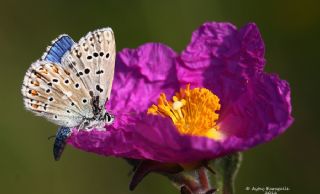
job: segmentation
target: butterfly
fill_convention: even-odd
[[[60,126],[56,134],[53,149],[54,159],[59,160],[66,144],[66,140],[72,133],[71,127],[80,130],[91,130],[95,128],[98,130],[104,130],[104,126],[112,124],[114,120],[114,116],[105,110],[105,103],[109,100],[114,74],[116,50],[114,34],[111,28],[103,28],[88,33],[88,34],[80,39],[76,44],[71,37],[65,34],[61,35],[52,42],[40,59],[31,64],[25,75],[21,89],[24,103],[26,109]]]

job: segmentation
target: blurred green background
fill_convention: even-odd
[[[24,74],[31,63],[40,57],[49,43],[60,34],[67,33],[77,40],[89,31],[100,27],[111,26],[115,32],[118,50],[127,47],[134,48],[146,42],[163,42],[180,52],[189,41],[193,30],[206,21],[228,21],[240,27],[251,21],[258,24],[266,45],[267,71],[276,73],[291,83],[294,123],[287,132],[272,142],[259,146],[244,153],[244,160],[236,182],[237,194],[248,193],[244,188],[248,186],[286,186],[290,188],[290,192],[280,192],[293,194],[310,193],[319,193],[319,128],[316,124],[316,116],[319,112],[319,90],[319,70],[320,20],[319,1],[208,1],[128,1],[91,1],[87,3],[57,0],[53,1],[0,1],[0,64],[1,103],[0,168],[0,193],[47,194],[130,194],[161,194],[178,193],[163,176],[153,174],[145,179],[134,192],[130,192],[127,185],[130,179],[128,173],[131,168],[122,159],[108,158],[80,151],[70,147],[66,149],[61,161],[54,163],[51,150],[53,141],[46,138],[55,133],[57,127],[44,119],[36,117],[24,110],[20,90]]]

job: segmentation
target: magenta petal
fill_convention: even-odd
[[[124,157],[138,159],[148,159],[163,162],[191,162],[197,160],[210,159],[238,150],[241,145],[241,140],[237,138],[231,138],[227,140],[227,144],[223,144],[223,142],[217,142],[211,139],[201,137],[185,136],[179,134],[173,125],[170,119],[156,116],[142,116],[138,119],[137,117],[133,119],[122,115],[123,116],[118,115],[121,121],[116,124],[116,126],[110,126],[107,131],[98,131],[94,130],[89,132],[85,131],[80,131],[74,130],[71,136],[68,140],[68,143],[79,149],[107,156]]]
[[[239,35],[241,43],[240,59],[240,63],[242,67],[254,72],[263,70],[265,63],[264,55],[265,51],[265,46],[258,28],[255,23],[250,23],[245,26],[239,30]]]
[[[86,131],[74,129],[72,135],[68,139],[68,143],[79,149],[90,152],[96,153],[101,155],[110,156],[110,155],[115,156],[123,156],[135,158],[135,157],[139,156],[139,150],[135,149],[132,143],[132,138],[135,132],[129,127],[127,128],[122,126],[129,126],[131,122],[127,119],[132,119],[126,114],[121,116],[116,114],[117,119],[114,124],[106,127],[107,131],[97,131],[99,130]]]
[[[182,52],[181,57],[187,67],[192,69],[205,68],[215,64],[217,59],[220,63],[226,60],[240,62],[236,64],[245,68],[262,69],[264,64],[264,44],[262,40],[257,26],[253,23],[248,24],[239,30],[233,25],[229,23],[224,23],[208,22],[199,27],[195,32],[193,32],[191,41],[185,50]]]
[[[247,81],[257,74],[261,73],[265,62],[264,55],[264,44],[258,29],[256,25],[252,23],[248,24],[239,30],[231,24],[227,23],[221,23],[209,22],[204,24],[193,33],[191,42],[182,53],[180,62],[177,67],[178,77],[179,81],[184,84],[189,83],[193,86],[205,87],[214,92],[221,100],[222,107],[228,106],[247,90]]]
[[[226,23],[218,23],[213,22],[209,23],[205,23],[193,33],[191,41],[187,47],[182,53],[180,62],[177,68],[179,81],[184,84],[189,82],[191,85],[205,87],[211,90],[219,96],[223,100],[228,98],[232,98],[242,92],[246,80],[257,72],[261,71],[265,62],[264,55],[264,44],[258,29],[255,24],[249,24],[238,30],[232,24]],[[233,90],[234,95],[230,95],[229,91]]]
[[[205,68],[211,65],[213,58],[221,58],[231,56],[233,55],[233,52],[237,52],[240,48],[239,49],[240,42],[237,36],[237,32],[236,27],[229,23],[224,23],[208,22],[199,27],[196,31],[193,32],[191,41],[185,50],[182,52],[181,57],[184,62],[185,62],[186,66],[192,69]]]
[[[246,138],[242,138],[234,136],[229,137],[223,141],[217,141],[203,137],[184,135],[179,134],[170,119],[156,116],[150,116],[144,115],[139,117],[131,118],[124,115],[118,115],[119,120],[115,126],[109,126],[106,131],[98,131],[94,130],[89,132],[85,131],[80,131],[74,130],[72,136],[68,139],[68,143],[79,149],[106,156],[112,156],[139,159],[147,159],[161,162],[178,163],[185,163],[199,161],[207,159],[213,159],[237,151],[242,151],[250,148],[253,144],[257,144],[258,139],[261,144],[261,138],[255,134],[251,137]],[[262,137],[267,134],[261,134]]]
[[[160,117],[149,117],[145,115],[132,117],[126,114],[116,115],[117,119],[118,118],[112,126],[107,126],[107,131],[99,131],[95,130],[91,131],[80,131],[74,130],[71,136],[68,140],[68,143],[82,150],[108,156],[112,155],[112,156],[133,158],[138,159],[151,159],[160,160],[164,157],[162,153],[166,146],[164,143],[169,141],[171,145],[176,142],[171,138],[180,137],[172,135],[176,133],[171,123],[168,119],[164,119]],[[159,147],[163,148],[159,157],[155,157],[156,153],[154,149]],[[159,131],[160,127],[164,127],[164,131]],[[161,122],[156,122],[156,120],[161,120]],[[167,134],[162,132],[170,132]]]
[[[290,89],[287,82],[279,79],[278,75],[270,75],[265,73],[258,75],[248,81],[246,91],[241,94],[236,101],[230,102],[228,106],[225,107],[221,113],[220,122],[219,124],[222,131],[224,131],[229,134],[242,138],[255,139],[255,143],[257,143],[271,140],[271,139],[284,131],[293,121],[291,114]]]
[[[145,112],[150,105],[155,102],[161,92],[165,93],[168,95],[172,95],[179,87],[177,80],[175,66],[177,54],[171,49],[165,45],[158,43],[149,43],[143,45],[136,49],[125,49],[119,52],[116,61],[116,65],[114,81],[113,83],[110,102],[108,104],[109,108],[108,109],[114,112],[124,111],[129,112]]]
[[[163,44],[159,43],[148,43],[141,46],[136,49],[123,49],[119,54],[119,59],[129,68],[138,70],[148,81],[163,81],[169,78],[168,76],[172,70],[172,68],[175,64],[175,59],[177,55],[171,48]]]

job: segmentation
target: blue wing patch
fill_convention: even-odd
[[[61,63],[61,60],[64,54],[71,49],[72,45],[75,43],[71,37],[65,34],[61,35],[59,37],[52,41],[52,45],[48,47],[46,52],[45,52],[41,58],[41,60],[44,60],[56,63]]]
[[[67,127],[60,127],[57,132],[53,148],[54,159],[57,161],[59,160],[64,150],[66,144],[66,140],[71,134],[71,129]]]

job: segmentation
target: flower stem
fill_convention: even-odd
[[[217,194],[234,194],[235,192],[234,186],[235,178],[239,169],[242,160],[242,156],[241,153],[236,153],[220,158],[216,159],[214,162],[214,167],[216,171],[217,169],[217,174],[214,185],[217,186]]]

